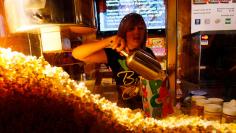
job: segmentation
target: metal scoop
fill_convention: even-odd
[[[163,76],[163,71],[162,71],[160,63],[153,58],[150,54],[143,50],[137,50],[130,55],[129,55],[124,51],[122,49],[121,53],[125,56],[126,56],[126,62],[128,67],[139,74],[144,78],[150,80],[155,80],[160,79],[161,76]]]

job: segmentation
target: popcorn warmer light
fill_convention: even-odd
[[[86,87],[82,87],[73,80],[70,79],[68,74],[61,68],[52,66],[41,57],[37,58],[32,56],[26,56],[21,53],[13,52],[9,49],[0,48],[0,128],[0,132],[84,132],[151,132],[149,133],[156,132],[236,132],[236,124],[232,123],[224,124],[220,124],[219,122],[202,120],[200,117],[196,117],[183,115],[173,116],[160,120],[149,118],[145,118],[141,110],[131,110],[127,108],[121,108],[97,94],[92,94]]]

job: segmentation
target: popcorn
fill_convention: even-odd
[[[0,98],[5,98],[3,97],[16,91],[24,96],[32,95],[30,96],[44,96],[55,99],[62,99],[65,103],[69,103],[75,109],[75,119],[78,121],[82,121],[87,118],[89,122],[90,120],[88,116],[92,116],[98,120],[97,125],[101,128],[105,128],[99,130],[105,130],[108,132],[179,132],[232,132],[236,131],[236,124],[232,123],[226,124],[220,124],[219,122],[202,120],[200,117],[196,117],[183,115],[171,116],[161,120],[159,120],[152,118],[145,118],[144,113],[140,110],[132,110],[128,108],[120,108],[115,104],[97,94],[93,94],[88,90],[86,86],[80,84],[75,81],[70,79],[68,74],[61,68],[52,66],[42,57],[38,58],[30,56],[26,56],[17,52],[13,52],[9,49],[0,48]]]

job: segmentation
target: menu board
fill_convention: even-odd
[[[126,14],[133,12],[135,12],[141,15],[144,19],[148,29],[164,29],[165,27],[165,9],[164,0],[104,0],[99,3],[99,21],[100,31],[113,31],[118,30],[118,27],[121,20]]]
[[[203,31],[230,30],[236,30],[236,0],[192,0],[192,4],[191,21],[191,33],[197,32],[199,31]]]

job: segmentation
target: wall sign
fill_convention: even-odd
[[[191,22],[191,33],[192,33],[200,31],[227,30],[236,30],[236,0],[192,0]]]

